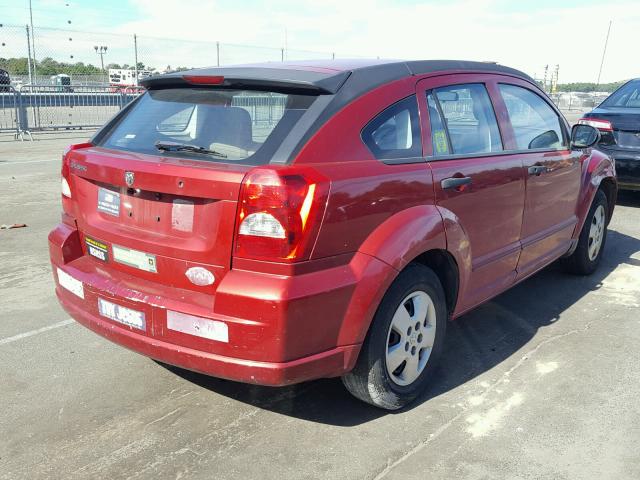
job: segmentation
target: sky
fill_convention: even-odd
[[[604,1],[578,0],[455,0],[445,1],[383,0],[282,0],[120,0],[116,2],[103,0],[32,0],[37,58],[47,55],[61,60],[100,63],[92,46],[105,44],[109,49],[104,62],[133,63],[133,32],[138,36],[138,59],[155,68],[216,65],[218,57],[216,41],[220,42],[220,64],[281,60],[281,48],[286,47],[286,58],[293,60],[312,58],[369,57],[419,59],[460,59],[492,61],[520,69],[537,78],[543,77],[545,65],[551,70],[559,65],[559,82],[596,81],[610,19],[612,26],[600,83],[640,77],[640,64],[634,56],[640,30],[640,2],[636,0]],[[28,0],[0,0],[0,58],[25,49],[24,27],[10,27],[28,23]]]

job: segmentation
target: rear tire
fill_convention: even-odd
[[[607,234],[607,228],[609,221],[608,214],[609,210],[607,197],[602,190],[598,190],[586,218],[579,237],[578,244],[574,252],[568,257],[562,260],[562,264],[565,270],[571,273],[579,275],[590,275],[596,270],[601,260],[605,246]]]
[[[443,346],[447,319],[447,310],[443,288],[436,274],[429,268],[420,264],[411,264],[401,272],[386,292],[376,313],[362,347],[354,369],[341,379],[349,392],[362,401],[387,410],[396,410],[413,401],[424,389],[435,368]]]

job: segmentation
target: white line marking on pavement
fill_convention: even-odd
[[[2,339],[0,339],[0,345],[2,345],[18,341],[41,333],[68,325],[74,323],[74,320],[70,319],[67,319],[48,326],[26,332],[13,336]]]
[[[45,160],[38,160],[24,161],[12,162],[0,163],[0,166],[7,165],[29,164],[34,163],[56,162],[60,162],[62,160],[58,159],[47,159]]]

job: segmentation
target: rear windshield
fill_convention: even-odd
[[[100,145],[106,148],[153,154],[184,157],[209,161],[257,165],[269,163],[274,152],[316,97],[308,95],[300,95],[258,91],[205,88],[172,88],[147,91],[104,138]]]
[[[602,106],[607,107],[640,108],[640,81],[633,81],[624,85],[617,90],[602,103]]]

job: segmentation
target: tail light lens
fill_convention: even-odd
[[[600,119],[594,118],[582,118],[578,120],[578,124],[588,125],[593,127],[601,131],[606,132],[613,132],[613,127],[611,122],[607,120]]]
[[[61,179],[61,191],[63,198],[63,210],[67,213],[69,213],[68,199],[72,199],[72,193],[69,181],[70,180],[70,176],[69,155],[72,151],[93,146],[91,143],[83,143],[79,144],[74,144],[67,147],[62,156]]]
[[[326,205],[329,187],[328,180],[312,168],[291,167],[279,168],[258,168],[249,172],[243,182],[238,210],[235,255],[239,257],[272,261],[294,262],[308,259],[320,226]]]

